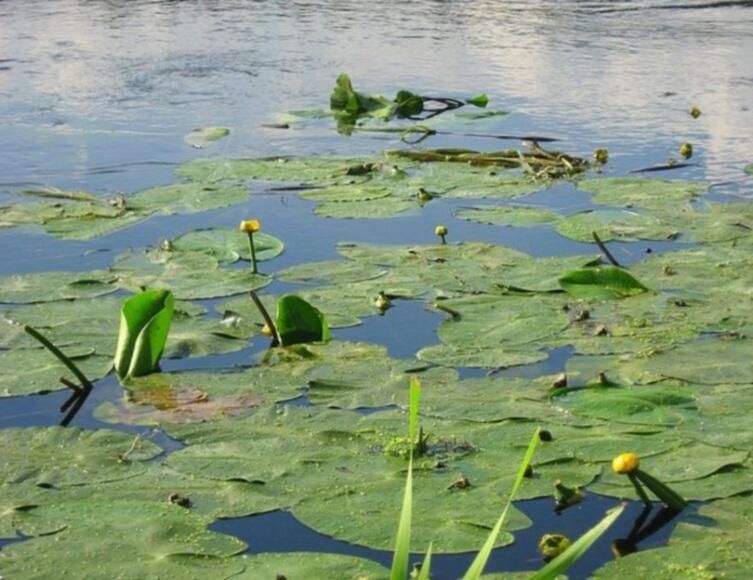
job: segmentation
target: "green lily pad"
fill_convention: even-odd
[[[455,213],[456,217],[477,223],[510,226],[532,226],[556,222],[560,217],[557,213],[545,208],[529,206],[474,206],[460,209]]]
[[[496,509],[479,510],[478,505],[503,506],[504,499],[498,487],[492,483],[480,482],[466,489],[456,489],[452,484],[455,479],[451,473],[432,473],[414,472],[411,541],[412,552],[423,550],[432,541],[435,552],[459,552],[475,550],[484,542],[497,517]],[[358,485],[333,488],[329,494],[311,497],[293,507],[293,514],[304,523],[320,532],[351,543],[384,550],[393,550],[396,524],[399,518],[404,477],[392,477]],[[528,527],[531,522],[513,506],[508,513],[506,524],[495,545],[503,546],[513,542],[511,531]]]
[[[593,255],[584,255],[582,256],[563,256],[539,258],[523,260],[502,272],[499,277],[500,286],[515,289],[539,292],[558,292],[562,290],[558,280],[564,271],[594,266],[600,264],[600,257]]]
[[[662,219],[651,215],[643,214],[627,210],[590,210],[584,212],[573,214],[562,219],[558,222],[556,228],[557,232],[566,237],[577,241],[594,243],[594,231],[603,242],[615,240],[624,241],[647,240],[675,240],[679,235],[676,222],[670,219]]]
[[[306,190],[299,193],[300,198],[314,201],[329,202],[350,202],[374,200],[390,196],[391,194],[390,190],[382,186],[368,183],[360,184],[350,184]]]
[[[423,348],[418,351],[416,357],[421,360],[449,367],[474,367],[500,369],[521,365],[530,364],[547,359],[547,354],[543,352],[517,352],[503,346],[496,346],[476,347],[469,345],[453,345],[439,344]]]
[[[63,576],[75,577],[84,574],[94,577],[133,579],[167,577],[194,579],[206,578],[209,574],[215,578],[230,578],[243,570],[242,562],[229,557],[244,551],[246,545],[236,538],[206,530],[212,519],[193,514],[190,510],[167,503],[90,498],[85,500],[66,502],[41,509],[46,517],[64,520],[68,525],[67,529],[57,534],[9,546],[0,553],[0,566],[5,574],[18,578],[39,579]]]
[[[676,387],[664,387],[652,385],[639,387],[591,387],[566,393],[556,397],[556,404],[574,413],[580,415],[619,422],[655,425],[673,425],[681,422],[688,416],[693,414],[696,408],[695,401],[692,392]]]
[[[414,196],[420,188],[445,198],[460,199],[488,198],[505,199],[520,197],[543,189],[545,184],[533,180],[527,177],[507,172],[498,167],[478,167],[466,164],[447,162],[422,163],[416,172],[403,184]]]
[[[373,561],[346,555],[311,552],[287,552],[285,553],[265,553],[252,556],[243,560],[246,567],[244,573],[236,577],[239,580],[255,580],[261,578],[273,578],[283,576],[290,579],[329,580],[336,578],[343,580],[388,580],[390,571]]]
[[[578,182],[578,189],[594,193],[593,202],[598,204],[625,207],[636,207],[646,209],[665,210],[670,206],[675,206],[693,200],[701,193],[708,189],[708,184],[683,181],[666,181],[634,177],[607,177],[585,180]]]
[[[0,433],[4,450],[4,460],[0,468],[0,483],[5,484],[11,483],[42,484],[58,487],[113,481],[130,478],[144,472],[145,467],[142,461],[150,459],[162,451],[158,446],[148,441],[140,440],[135,442],[132,434],[102,429],[91,431],[68,427],[5,428]]]
[[[0,375],[0,397],[19,396],[65,389],[68,388],[60,382],[60,377],[66,377],[70,380],[75,380],[69,370],[49,351],[39,348],[0,350],[0,361],[3,371]],[[108,374],[112,368],[113,362],[111,357],[93,356],[93,349],[78,346],[63,348],[64,352],[70,357],[90,381],[94,381]]]
[[[197,148],[204,148],[210,145],[216,141],[222,139],[230,134],[230,129],[223,127],[206,127],[192,130],[185,138],[185,142],[192,147]]]
[[[338,284],[363,281],[377,278],[385,274],[386,270],[371,264],[346,260],[314,262],[293,266],[277,272],[274,277],[286,282],[303,283],[322,285],[327,284]]]
[[[92,271],[90,272],[44,272],[0,277],[0,302],[11,303],[31,303],[94,297],[114,292],[116,288],[111,283],[116,277],[107,271]]]
[[[126,199],[126,206],[130,209],[140,212],[158,213],[167,215],[176,214],[190,214],[228,206],[246,201],[249,195],[247,187],[234,185],[218,185],[210,183],[190,183],[163,186],[147,189],[133,194]]]
[[[708,580],[715,578],[746,578],[753,565],[753,556],[745,547],[749,545],[748,536],[753,520],[753,504],[746,496],[722,500],[700,507],[698,516],[710,518],[713,523],[706,520],[682,522],[677,525],[666,547],[643,550],[613,561],[595,572],[595,577],[607,579],[630,579],[642,577],[671,578],[693,578]]]
[[[562,303],[556,295],[486,295],[482,294],[440,301],[443,311],[457,313],[440,324],[437,333],[442,342],[452,346],[474,345],[476,347],[494,347],[507,346],[512,350],[523,351],[523,346],[536,352],[541,348],[535,343],[555,334],[567,326],[569,319],[561,310]]]
[[[35,512],[35,508],[42,504],[50,492],[34,485],[6,484],[0,487],[0,538],[7,539],[16,538],[20,536],[33,536],[49,534],[59,531],[66,525],[62,522],[53,520],[40,516]]]
[[[362,201],[355,201],[346,203],[338,202],[327,202],[315,208],[314,213],[321,216],[340,219],[382,219],[394,216],[420,207],[416,200],[396,198],[389,198],[373,199]]]
[[[219,269],[218,261],[211,256],[198,252],[173,252],[158,250],[149,250],[145,252],[133,252],[119,257],[111,270],[119,276],[118,286],[135,292],[143,287],[169,289],[178,298],[187,300],[216,298],[238,294],[263,287],[271,282],[271,278],[262,274],[255,274],[248,268]]]
[[[177,176],[197,182],[212,183],[225,180],[241,180],[256,179],[268,181],[311,183],[325,182],[329,185],[352,182],[360,180],[351,168],[362,166],[366,160],[357,158],[318,156],[320,157],[278,157],[255,159],[198,159],[181,164],[176,171]]]
[[[246,233],[230,228],[211,228],[191,231],[176,238],[172,241],[173,250],[179,252],[196,252],[206,254],[213,257],[220,263],[229,264],[240,260],[251,261],[248,237]],[[282,253],[284,248],[283,242],[274,236],[261,232],[256,232],[253,237],[255,252],[257,261],[265,261],[270,260]]]

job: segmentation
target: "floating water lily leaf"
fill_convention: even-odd
[[[393,198],[383,198],[361,201],[355,201],[346,203],[338,202],[327,202],[315,208],[314,213],[321,216],[342,219],[381,219],[394,216],[420,207],[417,200]]]
[[[179,299],[206,299],[233,295],[260,288],[270,283],[272,278],[261,274],[255,274],[248,268],[218,269],[218,261],[209,255],[198,252],[173,252],[158,250],[149,250],[145,252],[134,252],[120,256],[111,269],[120,276],[118,286],[135,292],[144,287],[158,287],[170,290]]]
[[[256,580],[260,578],[273,578],[283,576],[292,580],[299,578],[309,580],[331,580],[335,578],[343,580],[387,580],[389,576],[389,570],[373,561],[346,555],[312,552],[287,552],[283,553],[264,553],[244,558],[243,562],[246,566],[244,573],[236,577],[239,580]]]
[[[452,485],[457,476],[447,472],[429,473],[419,471],[414,476],[412,511],[411,551],[422,551],[431,541],[436,552],[459,552],[475,550],[482,544],[495,521],[495,514],[488,510],[478,510],[479,505],[493,506],[502,504],[503,498],[498,486],[480,481],[466,489],[457,489]],[[311,497],[294,506],[293,513],[299,520],[320,532],[351,543],[384,550],[393,549],[395,522],[399,520],[401,491],[404,485],[402,477],[391,477],[345,488],[334,487],[329,494]],[[513,507],[509,513],[505,529],[498,539],[496,546],[506,545],[514,541],[510,531],[529,527],[530,521],[520,512]],[[363,514],[370,515],[366,520]]]
[[[702,211],[693,211],[689,210],[677,212],[673,215],[668,216],[668,219],[675,220],[679,227],[688,232],[688,237],[691,241],[699,243],[715,243],[729,241],[749,237],[753,232],[753,205],[749,202],[728,202],[724,203],[707,203]]]
[[[611,267],[599,267],[597,268],[586,268],[569,272],[559,278],[559,282],[563,289],[571,295],[577,298],[603,300],[622,298],[647,292],[648,288],[629,273],[621,268]]]
[[[301,370],[297,370],[293,364],[291,368],[283,369],[261,366],[231,373],[159,373],[128,382],[128,399],[121,402],[106,402],[96,409],[95,416],[104,422],[146,425],[187,423],[217,420],[241,414],[246,414],[255,407],[296,397],[305,385]]]
[[[548,209],[530,206],[490,206],[486,205],[459,209],[455,215],[459,218],[479,223],[496,225],[515,226],[530,226],[551,223],[557,221],[560,216],[555,212]]]
[[[288,346],[300,343],[313,342],[327,342],[331,337],[328,324],[323,313],[300,297],[295,295],[286,295],[277,300],[277,311],[275,323],[282,346]]]
[[[390,196],[391,194],[390,190],[380,185],[367,184],[359,184],[341,185],[300,191],[299,196],[304,199],[315,201],[328,202],[350,202],[374,200]]]
[[[115,369],[121,381],[149,374],[158,370],[159,362],[165,347],[174,311],[174,297],[168,290],[154,289],[144,291],[125,300],[121,308],[120,327],[114,362]]]
[[[190,183],[156,187],[138,192],[126,198],[126,206],[130,209],[142,212],[155,212],[163,214],[188,214],[205,211],[239,203],[248,199],[248,190],[245,186],[229,185],[225,184],[219,185],[208,183]]]
[[[652,385],[639,387],[618,387],[614,386],[592,387],[570,392],[556,397],[556,403],[563,408],[580,415],[619,422],[656,425],[671,425],[679,423],[695,412],[696,406],[692,391],[678,387],[665,387]]]
[[[577,241],[594,243],[593,232],[597,234],[602,241],[618,240],[622,241],[647,240],[671,240],[677,238],[679,234],[675,219],[662,219],[658,217],[625,210],[589,210],[584,212],[573,214],[560,220],[556,227],[557,232],[564,236]]]
[[[58,534],[23,542],[9,547],[0,552],[0,566],[6,575],[33,580],[62,576],[79,577],[84,569],[91,577],[133,579],[166,577],[193,579],[211,577],[228,578],[241,572],[244,567],[241,561],[230,557],[244,550],[247,546],[236,538],[206,530],[212,519],[196,515],[189,510],[167,502],[152,502],[87,498],[86,500],[66,502],[39,509],[47,517],[66,521],[68,528]]]
[[[50,492],[33,485],[7,484],[0,486],[0,539],[10,539],[50,534],[61,530],[66,526],[63,522],[51,520],[35,513],[35,508],[49,499]]]
[[[57,188],[46,188],[42,189],[33,189],[18,191],[18,195],[46,198],[82,201],[96,201],[98,198],[86,192],[74,190],[70,191],[64,191]]]
[[[181,164],[175,172],[179,176],[199,183],[211,183],[227,180],[241,180],[256,179],[268,181],[296,182],[301,183],[318,183],[323,182],[330,186],[339,183],[355,183],[369,178],[368,171],[364,178],[363,172],[353,171],[354,168],[363,167],[367,160],[359,158],[316,156],[318,157],[278,157],[254,159],[198,159]]]
[[[451,345],[440,344],[423,348],[417,352],[417,358],[421,360],[450,367],[475,367],[499,369],[538,362],[547,359],[547,354],[543,352],[517,352],[505,346],[493,346],[477,347],[470,345]]]
[[[92,271],[90,272],[43,272],[0,277],[0,302],[13,303],[32,303],[95,297],[113,292],[116,288],[111,283],[116,279],[114,275],[106,271]]]
[[[207,127],[192,130],[185,138],[185,142],[195,148],[204,148],[210,145],[216,141],[230,135],[230,129],[223,127]]]
[[[578,182],[578,186],[580,190],[594,193],[593,202],[599,204],[626,207],[637,207],[647,209],[665,210],[670,206],[676,206],[692,200],[708,188],[708,184],[694,182],[657,180],[634,177],[607,177],[585,180]]]
[[[631,579],[640,577],[709,579],[714,578],[746,578],[753,567],[753,555],[743,547],[749,546],[748,537],[753,520],[753,507],[749,498],[741,497],[722,500],[700,507],[698,515],[702,518],[679,523],[670,537],[669,546],[640,551],[615,560],[595,572],[595,577],[612,580]],[[706,518],[712,518],[712,525]]]
[[[481,294],[441,301],[443,311],[458,313],[445,320],[439,327],[437,333],[442,342],[457,347],[463,347],[467,345],[477,347],[494,347],[507,346],[512,350],[523,351],[523,345],[528,345],[534,351],[538,351],[540,347],[533,343],[551,336],[567,326],[569,319],[561,310],[562,302],[557,295],[485,295]]]
[[[11,350],[0,350],[0,367],[4,370],[0,375],[0,397],[17,396],[60,390],[67,388],[59,381],[60,377],[73,378],[67,368],[53,355],[45,349],[35,348],[26,348]],[[90,380],[94,381],[108,374],[112,367],[112,357],[94,356],[92,348],[76,346],[62,349],[75,363]]]
[[[479,167],[457,163],[436,161],[422,164],[400,187],[415,195],[420,188],[445,198],[467,199],[480,198],[490,198],[503,199],[520,197],[542,189],[546,186],[525,176],[508,173],[499,168]]]
[[[396,104],[385,97],[356,92],[348,75],[344,73],[337,77],[333,91],[330,98],[330,108],[335,114],[352,126],[359,117],[366,116],[388,120],[395,112]]]
[[[172,241],[173,250],[179,252],[196,252],[206,254],[213,257],[220,263],[233,263],[241,259],[247,261],[251,260],[248,238],[247,234],[236,229],[228,228],[211,228],[191,231],[176,238]],[[272,259],[282,253],[284,248],[283,242],[274,236],[261,232],[256,232],[253,236],[254,247],[257,261],[264,261]]]
[[[142,462],[157,455],[161,450],[158,446],[148,441],[140,440],[135,443],[133,434],[102,429],[90,431],[69,427],[6,428],[0,431],[0,439],[3,445],[3,462],[0,466],[0,484],[17,483],[51,485],[57,487],[112,481],[129,478],[144,472],[145,468]]]
[[[314,262],[293,266],[277,272],[274,277],[286,282],[304,283],[321,285],[326,284],[336,284],[356,282],[377,278],[384,275],[387,270],[368,263],[345,260]]]

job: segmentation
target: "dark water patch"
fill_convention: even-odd
[[[412,300],[393,300],[393,306],[382,315],[371,316],[363,319],[363,324],[358,326],[338,329],[333,329],[333,338],[343,340],[375,342],[386,346],[390,355],[395,358],[413,358],[416,352],[422,348],[437,343],[436,328],[445,318],[444,314],[428,310],[422,301]]]
[[[568,359],[573,355],[574,349],[570,345],[552,349],[544,349],[548,354],[547,359],[533,364],[519,366],[507,368],[492,372],[488,374],[498,377],[536,378],[540,376],[556,374],[564,372]]]

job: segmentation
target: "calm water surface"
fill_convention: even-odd
[[[753,196],[753,181],[741,170],[753,158],[753,3],[744,1],[531,2],[511,1],[321,2],[0,0],[0,204],[21,188],[47,186],[111,195],[174,182],[174,165],[202,154],[185,145],[183,136],[196,126],[223,125],[233,129],[230,137],[217,143],[208,154],[227,156],[374,152],[398,145],[389,135],[338,136],[330,127],[287,131],[261,127],[281,111],[326,106],[335,76],[349,71],[358,89],[391,95],[403,87],[425,94],[467,96],[486,91],[494,107],[512,112],[489,128],[496,133],[545,135],[563,139],[557,146],[585,157],[597,147],[608,147],[612,158],[606,172],[617,174],[666,161],[685,140],[694,143],[696,165],[662,174],[667,177],[706,179],[716,184],[715,194]],[[455,239],[478,239],[512,246],[538,255],[591,252],[594,247],[564,240],[545,227],[518,230],[472,224],[451,217],[458,202],[431,203],[421,214],[382,222],[315,219],[310,204],[289,193],[270,193],[258,188],[247,204],[196,215],[159,218],[90,242],[56,242],[43,235],[0,230],[0,273],[107,267],[123,249],[146,246],[199,226],[235,226],[239,215],[258,215],[268,231],[284,239],[288,247],[273,267],[333,257],[337,241],[426,243],[433,240],[433,224],[447,222]],[[404,316],[370,320],[360,328],[340,332],[339,337],[386,343],[394,356],[406,356],[435,340],[432,326],[441,319],[412,305],[398,305]],[[258,550],[286,550],[285,537],[298,549],[359,550],[317,535],[283,514],[218,524],[219,528],[255,541],[247,529],[277,530]],[[538,515],[549,509],[527,501],[522,507],[545,524],[521,533],[519,547],[495,553],[494,570],[536,567],[530,547],[540,533],[558,522]],[[52,396],[0,401],[0,426],[53,423]],[[566,183],[526,199],[569,212],[588,206],[587,199]],[[210,360],[168,361],[170,369],[246,365],[258,347]],[[518,145],[514,142],[442,137],[432,144],[490,149]],[[609,557],[609,541],[626,531],[616,529],[573,574],[580,578]],[[569,517],[569,534],[586,530],[607,505]],[[626,263],[641,259],[648,244],[616,244],[614,251]],[[108,378],[96,399],[121,396],[119,387]],[[463,561],[449,558],[437,578],[452,577]],[[88,408],[76,424],[98,426]],[[557,352],[547,368],[558,368],[566,354]],[[686,113],[692,105],[704,112],[696,121]],[[364,555],[384,561],[384,554],[361,551]]]

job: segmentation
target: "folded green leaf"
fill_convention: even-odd
[[[562,574],[589,549],[594,542],[606,531],[619,516],[625,508],[624,504],[609,511],[606,517],[577,540],[561,554],[550,562],[540,570],[530,577],[530,580],[554,580]]]
[[[604,300],[621,298],[643,293],[650,290],[634,277],[623,269],[615,267],[600,267],[596,268],[586,268],[568,272],[559,278],[559,284],[565,291],[576,298]]]
[[[430,580],[431,561],[432,555],[432,544],[430,543],[422,563],[420,569],[417,580]]]
[[[174,310],[174,298],[171,292],[167,290],[152,289],[144,291],[125,300],[121,309],[121,321],[114,363],[116,371],[121,381],[148,374],[157,370],[167,339]]]
[[[328,341],[331,337],[327,321],[323,313],[303,299],[294,295],[284,295],[277,304],[276,326],[282,346],[287,346],[300,343]]]

